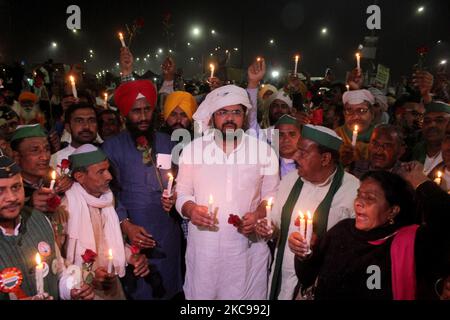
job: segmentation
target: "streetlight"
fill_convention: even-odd
[[[191,43],[189,42],[188,41],[187,46],[191,46]]]
[[[280,74],[280,72],[276,70],[273,70],[271,76],[272,74],[272,78],[276,79],[279,78]]]
[[[158,53],[161,54],[163,53],[163,49],[159,48],[161,49],[158,49]]]
[[[52,44],[51,44],[53,48],[57,48],[58,44],[56,42],[52,42]]]
[[[419,14],[421,14],[425,11],[425,7],[424,6],[420,6],[417,10],[418,15]]]
[[[234,48],[234,51],[238,52],[236,51],[240,50],[238,48]]]
[[[275,43],[274,39],[270,39],[269,42],[269,44],[273,45]]]
[[[200,36],[201,32],[200,28],[196,27],[195,26],[192,30],[192,34],[195,38],[196,37]]]
[[[77,33],[77,29],[72,29],[72,31],[75,35]]]
[[[323,34],[321,35],[326,35],[328,33],[328,29],[326,28],[322,28],[321,33]]]
[[[189,59],[192,61],[194,61],[194,58],[192,57]]]
[[[216,34],[216,32],[213,28],[213,30],[211,30],[211,34],[214,35]]]
[[[447,64],[447,60],[442,60],[440,63],[440,65],[446,65]]]

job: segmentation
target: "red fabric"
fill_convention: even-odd
[[[392,287],[394,300],[416,300],[416,280],[415,257],[415,240],[417,231],[419,227],[417,224],[400,229],[393,241],[391,246],[392,280]]]
[[[151,81],[147,80],[139,80],[122,84],[116,91],[114,98],[115,102],[123,116],[127,116],[132,108],[135,102],[138,95],[141,94],[145,96],[151,107],[153,109],[155,108],[157,100],[157,94],[156,89],[154,85]]]

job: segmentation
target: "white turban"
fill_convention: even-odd
[[[226,107],[236,105],[242,105],[246,107],[247,111],[253,108],[246,90],[237,86],[233,85],[227,85],[229,86],[224,86],[217,89],[208,94],[204,101],[199,107],[196,112],[193,116],[194,121],[200,126],[200,131],[203,132],[207,130],[211,118],[214,113],[219,110]]]
[[[381,91],[379,89],[372,87],[368,89],[371,92],[375,99],[376,103],[377,103],[382,107],[384,111],[387,111],[388,107],[389,107],[388,102],[387,96]]]
[[[278,89],[272,85],[268,84],[265,84],[264,87],[261,88],[258,95],[260,100],[263,100],[264,95],[269,91],[272,91],[273,93],[269,98],[270,100],[270,97],[277,94],[278,93]]]
[[[271,96],[269,101],[268,102],[269,107],[275,100],[279,100],[284,102],[285,103],[291,108],[293,107],[293,102],[290,97],[284,90],[280,90],[275,94]]]
[[[343,104],[346,105],[347,103],[353,105],[361,104],[365,102],[369,102],[371,105],[375,104],[375,99],[371,92],[367,90],[356,90],[352,91],[348,91],[344,93],[343,98]]]

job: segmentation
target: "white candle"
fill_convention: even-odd
[[[50,190],[53,190],[55,186],[56,180],[56,171],[53,170],[51,174],[51,179]]]
[[[173,175],[170,173],[168,174],[169,178],[167,190],[168,197],[170,197],[172,195],[172,191],[174,179]]]
[[[359,128],[356,124],[353,132],[352,141],[352,146],[355,147],[356,145],[358,136]]]
[[[124,41],[124,37],[122,32],[118,32],[120,33],[118,35],[122,45],[122,47],[126,47],[126,45]]]
[[[273,198],[270,198],[266,207],[266,214],[267,226],[270,230],[272,227],[272,221],[271,216],[272,208]]]
[[[70,76],[70,81],[71,83],[73,96],[77,99],[78,98],[76,86],[75,79],[73,76]]]
[[[211,196],[210,194],[208,206],[208,210],[210,214],[213,214],[213,204],[214,202],[212,194]]]
[[[297,75],[298,67],[298,65],[300,57],[301,56],[297,55],[295,57],[295,68],[294,75]]]
[[[312,215],[310,211],[308,211],[307,214],[308,217],[306,229],[306,239],[308,246],[309,250],[308,251],[310,254],[311,250],[310,250],[312,238],[313,232],[313,213]]]
[[[210,64],[211,76],[210,78],[214,78],[215,66],[212,64]]]
[[[104,93],[104,106],[106,110],[108,107],[108,93]]]
[[[42,264],[41,257],[39,253],[37,253],[36,256],[35,261],[36,259],[35,277],[37,294],[39,295],[44,294],[44,278],[43,274],[44,270],[44,265]]]
[[[306,222],[304,214],[300,211],[299,214],[299,218],[300,222],[299,231],[302,237],[305,239],[306,235]]]
[[[441,186],[443,173],[440,170],[437,174],[437,176],[435,180],[433,181],[439,186]]]
[[[360,70],[361,68],[361,57],[360,53],[356,53],[357,65],[357,69]]]
[[[346,85],[347,91],[350,91],[350,86],[348,85]]]
[[[113,270],[113,258],[112,249],[109,249],[108,262],[108,266],[107,270],[108,274],[112,274]]]

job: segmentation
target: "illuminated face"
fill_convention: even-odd
[[[19,216],[20,212],[24,205],[25,198],[25,194],[21,175],[17,173],[14,177],[6,179],[0,179],[0,221],[8,221],[15,220]]]
[[[344,107],[345,125],[349,130],[353,131],[356,125],[359,127],[361,133],[366,132],[371,126],[374,119],[374,115],[366,102],[361,104],[356,104],[354,105],[350,104],[346,104]]]
[[[151,124],[153,117],[153,109],[149,102],[145,98],[137,99],[127,117],[131,124],[142,133],[147,132],[151,126]]]

